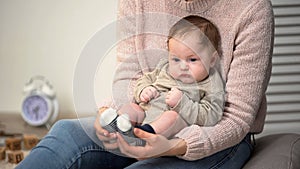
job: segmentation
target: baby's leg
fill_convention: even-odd
[[[122,121],[127,120],[127,121],[126,125],[125,123],[123,124],[127,127],[125,128],[131,128],[131,125],[134,126],[141,123],[144,119],[145,115],[144,111],[138,105],[133,103],[129,103],[121,107],[118,111],[118,113],[115,109],[111,108],[106,109],[101,115],[100,120],[100,125],[110,132],[114,132],[118,131],[117,124],[117,120],[121,114],[125,115],[125,114],[129,116],[121,116],[124,117]],[[132,124],[128,124],[128,123],[130,123]]]
[[[139,138],[135,137],[133,130],[133,126],[137,126],[136,125],[141,123],[143,120],[145,116],[144,111],[137,105],[133,103],[129,104],[128,104],[121,107],[118,112],[119,115],[116,121],[117,121],[117,126],[118,130],[123,137],[130,145],[137,146],[144,146],[146,142],[143,140]]]
[[[133,132],[133,125],[134,127],[137,123],[139,124],[143,121],[144,117],[144,111],[137,105],[132,103],[122,106],[118,111],[118,112],[114,109],[110,108],[104,111],[101,115],[100,120],[100,124],[102,127],[110,132],[120,132],[120,133],[123,137],[130,145],[137,146],[143,146],[145,145],[145,141],[139,138],[136,138]]]
[[[129,103],[131,104],[127,104],[123,106],[119,109],[118,114],[128,114],[130,120],[133,126],[141,124],[145,117],[145,113],[143,109],[138,105],[134,103]]]
[[[166,137],[170,137],[174,135],[180,131],[182,129],[188,125],[185,122],[177,112],[173,111],[166,111],[162,113],[162,114],[158,119],[150,123],[150,124],[156,133],[159,134],[163,135]]]

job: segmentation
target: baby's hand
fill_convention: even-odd
[[[171,89],[168,93],[167,92],[166,98],[165,100],[167,105],[171,107],[175,107],[177,105],[181,98],[183,93],[178,88],[174,87],[172,88]]]
[[[141,101],[146,103],[153,99],[158,97],[159,95],[159,91],[158,93],[157,89],[152,86],[147,86],[149,87],[144,88],[141,93],[140,95],[140,99]]]

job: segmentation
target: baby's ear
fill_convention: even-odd
[[[214,67],[216,62],[217,61],[219,56],[217,51],[214,51],[211,57],[210,66],[210,67]]]

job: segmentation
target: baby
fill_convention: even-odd
[[[224,85],[221,77],[216,67],[216,63],[219,58],[218,52],[219,34],[217,28],[210,22],[206,19],[196,16],[188,16],[178,21],[170,30],[168,40],[168,48],[169,54],[168,59],[162,59],[153,71],[145,74],[138,80],[134,91],[136,103],[131,103],[120,108],[118,111],[110,108],[103,112],[100,119],[101,126],[111,132],[119,131],[131,145],[144,145],[144,141],[134,137],[132,130],[132,126],[139,128],[148,132],[164,135],[166,137],[172,137],[183,128],[189,125],[196,124],[202,126],[211,126],[216,124],[221,118],[223,114],[224,100]]]

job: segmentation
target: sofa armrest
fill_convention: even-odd
[[[247,163],[242,169],[300,169],[300,134],[286,133],[288,134],[276,134],[264,136],[256,140],[256,145],[253,153],[250,159]]]

